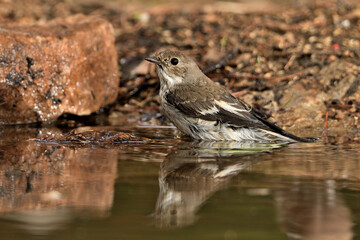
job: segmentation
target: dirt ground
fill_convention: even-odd
[[[324,141],[351,142],[360,140],[359,124],[360,112],[360,3],[345,1],[289,1],[285,3],[281,1],[204,1],[196,2],[138,1],[129,3],[109,0],[78,1],[54,0],[49,1],[33,0],[8,0],[0,2],[0,21],[21,24],[28,24],[48,21],[54,18],[80,13],[99,16],[108,20],[114,25],[120,75],[120,88],[117,103],[109,108],[110,117],[140,112],[152,116],[158,116],[159,108],[158,95],[159,83],[153,67],[142,59],[164,49],[178,50],[194,58],[206,74],[215,81],[227,86],[232,93],[261,111],[265,117],[284,128],[302,136],[307,135],[323,136]],[[161,117],[151,121],[164,121]]]

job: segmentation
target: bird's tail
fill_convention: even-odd
[[[268,131],[270,130],[272,132],[269,132],[270,134],[279,135],[298,142],[314,142],[320,138],[314,137],[299,137],[290,133],[286,131],[274,124],[263,119],[259,116],[256,114],[254,114],[257,119],[261,121],[261,122],[265,125],[270,129],[265,129],[263,130]]]

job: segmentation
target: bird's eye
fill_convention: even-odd
[[[172,58],[171,61],[172,66],[173,65],[177,65],[179,61],[178,60],[177,58]]]

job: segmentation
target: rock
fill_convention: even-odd
[[[45,24],[30,26],[22,25],[0,26],[0,124],[11,124],[53,120],[65,112],[78,115],[87,115],[98,110],[102,107],[113,102],[117,97],[119,82],[117,66],[117,59],[112,25],[105,20],[93,17],[88,17],[81,15],[77,15],[66,18],[58,19]]]
[[[81,145],[85,146],[90,145],[108,145],[124,143],[143,143],[151,140],[143,137],[138,137],[127,133],[114,131],[98,131],[94,130],[86,131],[78,133],[74,130],[73,130],[68,133],[60,137],[56,136],[48,136],[44,138],[36,139],[36,141],[56,144],[65,145],[77,145],[77,146]]]
[[[279,90],[276,95],[279,100],[279,108],[283,111],[275,111],[272,115],[277,122],[277,124],[286,130],[302,137],[313,136],[318,137],[319,133],[314,130],[322,128],[324,121],[323,115],[326,111],[326,107],[324,103],[328,98],[326,93],[318,91],[313,81],[307,80],[307,78],[303,78],[293,83],[289,84],[284,88]]]
[[[278,103],[282,111],[275,111],[272,115],[279,125],[286,130],[300,136],[315,136],[320,137],[327,121],[327,135],[338,138],[336,142],[342,141],[343,142],[358,138],[359,132],[358,130],[359,118],[357,103],[360,95],[359,90],[359,81],[357,76],[360,71],[359,67],[353,63],[336,61],[322,68],[320,72],[316,75],[316,79],[308,78],[302,78],[293,83],[290,83],[280,88],[276,88],[276,94],[275,98],[279,99]],[[346,139],[338,140],[342,136],[346,136]],[[328,111],[328,118],[325,117]]]
[[[328,95],[329,95],[329,99],[343,99],[349,97],[353,97],[359,92],[358,89],[359,82],[358,78],[358,74],[360,71],[360,67],[352,63],[336,61],[325,67],[320,71],[321,82],[326,90]]]

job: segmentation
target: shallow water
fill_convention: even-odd
[[[124,144],[108,147],[100,146],[76,147],[45,144],[27,140],[68,131],[52,127],[37,128],[26,126],[0,128],[0,239],[284,239],[359,239],[360,203],[360,143],[351,143],[338,145],[325,143],[321,140],[315,144],[267,145],[255,144],[194,142],[175,138],[176,130],[168,127],[137,126],[133,124],[108,127],[96,127],[91,129],[121,130],[153,139],[151,143]]]

